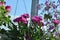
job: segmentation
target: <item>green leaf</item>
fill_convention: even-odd
[[[6,23],[3,23],[4,26],[6,26]]]
[[[4,0],[0,0],[2,2],[4,2]]]
[[[52,37],[51,40],[55,40],[56,39]]]
[[[11,18],[11,16],[8,16],[8,18]]]
[[[0,21],[0,26],[2,26],[2,21]]]

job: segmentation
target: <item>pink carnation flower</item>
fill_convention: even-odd
[[[59,24],[60,22],[60,20],[53,20],[51,21],[55,24]]]
[[[7,6],[4,8],[8,11],[11,11],[11,6]]]
[[[12,21],[17,22],[21,22],[25,24],[27,24],[27,19],[23,17],[19,17],[15,19]]]
[[[22,16],[25,18],[29,18],[29,14],[23,14]]]
[[[7,3],[5,2],[0,2],[0,6],[5,5]]]
[[[32,17],[32,22],[35,22],[39,25],[42,20],[43,19],[39,16],[36,16]]]

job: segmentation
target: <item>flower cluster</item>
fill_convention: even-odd
[[[24,39],[29,40],[59,40],[60,35],[59,37],[60,33],[60,10],[59,12],[58,7],[60,7],[60,0],[58,0],[58,2],[56,5],[54,1],[52,2],[48,0],[46,0],[45,3],[46,4],[42,4],[38,5],[40,4],[37,5],[37,9],[41,9],[44,8],[41,13],[43,16],[43,18],[41,15],[37,16],[33,16],[28,22],[27,18],[28,19],[29,18],[29,14],[25,13],[19,17],[15,18],[13,21],[12,23],[11,19],[8,23],[7,21],[8,24],[8,27],[10,30],[9,29],[7,33],[9,37],[13,40],[26,40]],[[5,13],[6,11],[6,13],[9,12],[10,12],[11,8],[10,6],[5,6],[6,2],[1,2],[0,0],[0,8],[5,11],[1,11]],[[0,21],[0,25],[2,23],[4,23],[5,26],[6,21],[6,17],[5,17],[1,19],[0,20],[1,20],[5,21],[3,22]],[[17,22],[18,24],[19,25],[15,25],[13,22]],[[2,12],[1,16],[3,14]],[[29,22],[29,21],[30,21],[30,25]],[[43,14],[44,12],[45,14]],[[9,32],[10,34],[8,34]],[[11,34],[11,36],[9,35]],[[12,36],[12,38],[10,37]],[[46,13],[47,13],[48,14],[46,14]],[[4,20],[4,18],[5,18],[5,19]],[[8,20],[9,20],[9,19],[8,18]],[[10,26],[10,24],[11,24],[11,25]],[[29,23],[29,26],[28,25]],[[3,29],[3,31],[4,31],[4,30]],[[2,32],[2,31],[1,30],[1,32]]]
[[[47,34],[48,38],[51,40],[51,35],[53,38],[57,38],[57,35],[56,35],[58,33],[59,35],[58,28],[60,24],[60,19],[59,19],[60,18],[60,11],[58,11],[58,8],[60,6],[59,4],[55,4],[54,0],[53,2],[51,2],[48,0],[45,1],[45,4],[39,4],[39,5],[37,5],[37,8],[39,10],[39,9],[42,9],[44,7],[44,10],[43,9],[41,13],[42,13],[43,16],[43,13],[47,13],[47,14],[44,14],[44,18],[42,18],[42,16],[34,16],[32,17],[30,22],[32,22],[32,25],[29,26],[29,32],[32,32],[31,34],[29,34],[29,39],[30,39],[30,37],[34,37],[34,36],[36,37],[36,36],[40,34],[40,36],[39,37],[43,34],[44,37],[46,37]],[[29,15],[28,14],[23,14],[23,15],[21,15],[21,17],[18,17],[18,18],[14,19],[14,22],[22,22],[22,23],[27,24],[27,18],[29,18]],[[35,33],[39,33],[39,34],[36,35],[34,35]],[[37,38],[32,40],[36,40]],[[41,30],[38,32],[38,30]],[[60,3],[60,2],[57,2]],[[45,7],[44,6],[45,5]],[[39,28],[41,28],[39,29]],[[40,33],[40,32],[42,32]],[[34,33],[32,34],[32,33]],[[33,35],[31,36],[31,35]],[[58,0],[59,1],[59,0]],[[57,32],[56,32],[57,31]],[[55,36],[54,36],[55,35]],[[38,39],[39,39],[39,38]]]
[[[32,16],[32,20],[31,18],[32,22],[36,22],[39,26],[41,22],[43,27],[42,18],[41,16],[34,16],[33,18]]]
[[[21,15],[21,17],[19,17],[13,20],[15,22],[21,22],[25,24],[27,24],[28,23],[27,18],[29,18],[29,15],[28,14],[25,14]]]
[[[9,19],[10,21],[10,17],[11,16],[7,15],[11,10],[11,6],[6,6],[6,2],[4,0],[0,0],[0,25],[5,25],[6,26],[5,22],[6,23],[8,23]]]
[[[27,24],[28,23],[27,18],[29,18],[29,14],[24,14],[22,15],[20,16],[22,17],[19,17],[13,20],[15,22],[21,22],[25,24]],[[41,22],[43,27],[44,25],[44,23],[42,21],[42,17],[40,16],[35,16],[33,17],[32,17],[31,21],[34,22],[36,22],[39,26],[40,24]]]
[[[5,6],[6,4],[6,2],[4,2],[0,1],[0,6],[1,10],[5,11],[3,12],[7,14],[9,14],[7,13],[11,11],[11,6],[7,6],[9,5]],[[1,11],[1,12],[2,12],[3,11]]]

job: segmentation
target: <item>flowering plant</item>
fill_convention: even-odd
[[[20,16],[20,17],[14,19],[13,21],[10,20],[10,16],[7,16],[7,14],[10,12],[11,8],[10,6],[5,6],[6,5],[6,2],[4,2],[4,0],[2,0],[0,1],[0,26],[2,26],[3,25],[6,26],[9,30],[2,29],[0,28],[0,34],[1,34],[1,38],[0,39],[2,40],[3,39],[3,40],[59,40],[60,38],[59,38],[60,37],[59,35],[60,35],[60,30],[59,29],[60,27],[59,26],[60,26],[60,17],[59,16],[60,16],[60,13],[57,8],[58,8],[58,6],[60,6],[59,4],[60,4],[60,1],[58,0],[58,2],[59,4],[56,5],[56,4],[54,4],[55,2],[53,1],[53,2],[51,2],[48,0],[45,2],[45,4],[40,4],[40,5],[39,4],[37,8],[42,9],[38,7],[46,6],[44,7],[44,10],[42,12],[43,12],[42,14],[45,16],[43,17],[40,15],[40,16],[34,16],[28,21],[27,19],[29,18],[29,14],[24,13],[23,15]],[[51,10],[53,11],[51,12]],[[43,14],[44,12],[45,14]],[[46,13],[48,13],[47,15]],[[29,22],[30,21],[30,23]],[[15,24],[15,23],[17,23]],[[3,38],[1,39],[1,38]],[[53,10],[52,10],[53,9]],[[28,25],[29,24],[29,25]]]

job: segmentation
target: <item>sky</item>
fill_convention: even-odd
[[[11,7],[11,12],[8,14],[11,15],[12,18],[14,18],[22,15],[22,14],[27,13],[29,13],[30,15],[31,11],[31,6],[32,0],[19,0],[18,1],[17,9],[16,14],[15,13],[15,11],[17,0],[4,0],[6,1],[6,5],[10,5]],[[42,3],[43,3],[47,0],[41,0],[43,1],[39,0],[39,4]],[[39,13],[42,11],[40,9],[38,13],[40,15]],[[26,4],[26,8],[25,10],[25,6]],[[15,17],[14,17],[14,13],[15,15]],[[57,0],[53,0],[55,1]],[[23,2],[25,1],[25,3]],[[26,11],[27,11],[28,12],[26,12]]]
[[[12,16],[13,19],[14,17],[14,13],[15,15],[15,17],[21,16],[22,14],[27,13],[29,13],[30,15],[31,11],[31,6],[32,0],[23,0],[18,0],[20,2],[18,2],[16,14],[15,13],[15,11],[17,0],[5,0],[6,1],[6,5],[10,5],[11,7],[12,8],[10,13],[8,14]],[[43,0],[41,1],[38,2],[41,3],[45,1],[46,0]],[[26,8],[25,10],[25,6],[26,4]],[[24,2],[24,1],[25,1],[25,5]],[[27,11],[28,12],[26,12],[26,11]]]
[[[11,12],[8,14],[14,17],[14,13],[15,14],[15,17],[22,15],[23,13],[29,13],[30,15],[31,9],[31,0],[23,0],[18,0],[18,2],[16,14],[15,13],[15,11],[17,0],[4,0],[6,1],[6,5],[10,5],[11,7]],[[26,4],[26,10],[25,8],[25,4]],[[24,1],[25,1],[25,3],[24,5]],[[27,9],[27,12],[26,11]]]

